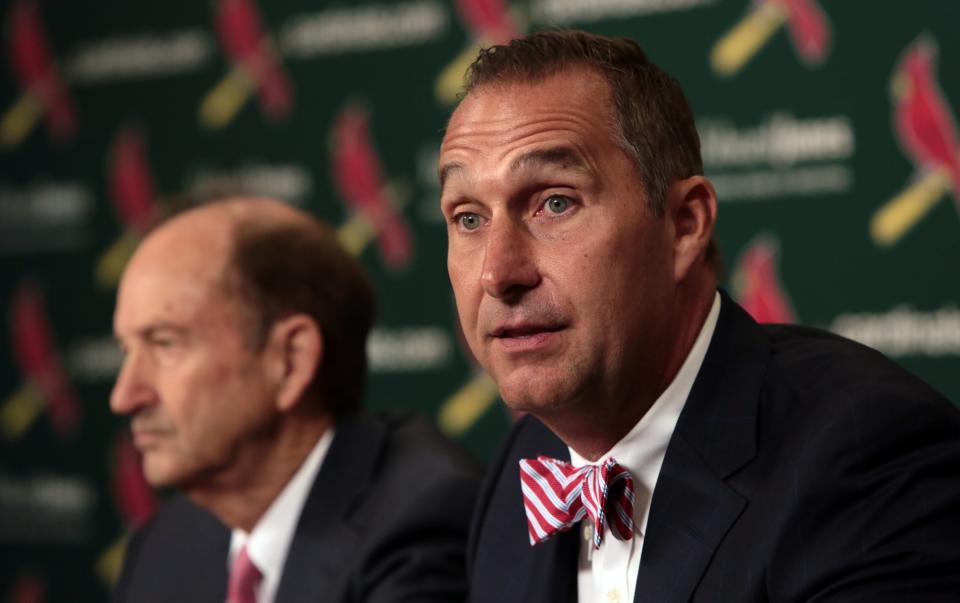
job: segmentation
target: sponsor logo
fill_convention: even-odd
[[[376,240],[381,259],[388,268],[395,271],[408,267],[413,258],[413,235],[401,211],[408,200],[409,194],[404,187],[387,183],[371,137],[368,113],[361,105],[352,104],[345,107],[335,118],[332,131],[332,177],[340,198],[344,201],[352,217],[338,229],[338,236],[342,244],[353,254],[359,255],[372,240]]]
[[[306,203],[313,191],[313,180],[309,171],[299,164],[269,164],[251,161],[236,168],[215,168],[203,167],[197,168],[187,180],[184,188],[190,192],[190,196],[202,198],[230,191],[241,191],[248,194],[278,198],[300,207]]]
[[[25,283],[16,292],[10,305],[10,323],[13,340],[12,347],[24,382],[20,389],[0,404],[0,431],[7,440],[17,440],[45,413],[55,434],[62,438],[73,435],[81,423],[81,408],[62,365],[55,341],[53,328],[46,314],[42,294],[36,286]]]
[[[96,491],[92,484],[80,478],[46,474],[26,477],[0,474],[0,540],[7,542],[23,542],[35,546],[41,544],[82,544],[91,539],[96,501]]]
[[[110,201],[125,228],[122,236],[102,254],[95,265],[95,281],[104,288],[115,287],[119,281],[123,269],[146,230],[159,212],[152,172],[148,159],[144,137],[137,128],[125,127],[119,130],[111,145],[108,157],[107,178]]]
[[[122,364],[124,356],[120,347],[114,338],[109,336],[101,336],[81,339],[72,342],[66,356],[66,361],[69,374],[73,376],[75,381],[98,382],[113,382],[117,375]]]
[[[423,0],[389,5],[374,5],[350,9],[344,8],[327,10],[322,12],[298,15],[284,24],[279,37],[280,47],[286,57],[302,58],[346,52],[399,47],[427,42],[443,33],[448,27],[448,13],[444,4],[435,0]]]
[[[452,345],[446,331],[436,327],[407,327],[394,329],[380,328],[373,329],[367,345],[367,353],[372,373],[427,371],[442,368],[448,363],[452,353]]]
[[[772,234],[761,234],[747,244],[734,264],[732,280],[733,295],[741,306],[759,323],[793,323],[797,319],[788,295],[780,277],[778,261],[779,251],[779,241]]]
[[[437,167],[439,160],[440,140],[431,140],[422,144],[416,152],[416,164],[415,171],[421,196],[417,203],[416,210],[417,217],[424,222],[438,224],[445,222],[437,201],[440,197],[440,187],[437,172]]]
[[[773,197],[790,196],[813,196],[846,192],[852,188],[854,180],[851,170],[846,165],[828,165],[824,166],[797,167],[789,169],[748,171],[735,174],[711,174],[710,179],[717,189],[721,201],[766,201]]]
[[[831,331],[869,346],[893,357],[919,356],[938,357],[949,355],[960,355],[960,309],[951,304],[934,310],[924,311],[916,310],[908,305],[899,305],[887,312],[873,313],[846,313],[836,316],[829,327]]]
[[[844,192],[852,188],[854,179],[852,169],[842,161],[851,158],[856,149],[856,138],[851,121],[845,116],[798,118],[787,112],[776,112],[766,117],[764,121],[754,127],[739,127],[728,120],[706,117],[698,123],[705,168],[722,201],[767,199],[779,196],[803,196]],[[815,165],[798,165],[815,162]]]
[[[19,253],[75,249],[87,245],[91,237],[91,217],[94,205],[92,192],[81,182],[38,182],[22,187],[11,187],[0,183],[0,253]]]
[[[215,4],[215,27],[219,43],[231,66],[230,72],[204,97],[199,108],[199,117],[202,124],[212,129],[221,129],[231,122],[242,107],[252,95],[256,94],[262,111],[270,119],[274,120],[286,117],[290,112],[293,101],[293,93],[288,77],[282,69],[273,43],[265,33],[259,13],[253,0],[217,0]]]
[[[268,97],[264,109],[269,117],[283,117],[285,99],[290,97],[288,85],[274,82],[285,78],[272,72],[279,68],[278,58],[303,59],[346,52],[393,48],[425,43],[440,36],[449,27],[449,14],[445,5],[437,0],[418,0],[397,4],[372,5],[355,8],[336,8],[314,13],[299,14],[289,19],[279,30],[277,49],[262,33],[262,24],[255,8],[250,2],[238,3],[222,2],[215,7],[217,31],[221,45],[232,65],[241,69],[241,74],[230,74],[236,79],[254,80],[247,85],[233,80],[224,85],[223,97],[212,98],[208,108],[211,128],[227,124],[233,116],[219,113],[228,109],[239,110],[250,94],[263,83],[271,89],[255,91]],[[87,44],[71,53],[64,67],[65,79],[72,84],[97,84],[108,82],[173,76],[195,71],[211,61],[217,44],[208,32],[198,29],[184,29],[166,32],[154,32],[128,36],[113,36]],[[281,102],[274,102],[275,94]]]
[[[871,236],[878,245],[890,246],[896,243],[936,205],[939,200],[951,193],[960,209],[960,149],[956,121],[937,81],[936,72],[937,46],[932,38],[924,36],[908,47],[900,59],[891,79],[891,95],[894,131],[901,148],[917,170],[917,179],[877,210],[870,223]]]
[[[51,50],[36,2],[32,0],[19,0],[11,6],[7,19],[8,45],[8,56],[11,68],[21,93],[20,98],[0,116],[0,149],[11,149],[19,145],[30,133],[41,118],[45,121],[49,136],[56,141],[62,141],[73,136],[77,128],[76,112],[54,62]]]
[[[621,18],[684,10],[715,4],[719,0],[533,0],[530,4],[530,11],[532,19],[538,22],[554,25],[563,25],[576,22],[583,23],[615,18]]]
[[[808,66],[820,65],[829,53],[832,35],[830,24],[823,10],[816,0],[760,0],[750,3],[747,12],[736,25],[718,40],[711,51],[710,62],[715,73],[722,76],[730,76],[738,72],[769,40],[784,24],[788,28],[791,41],[799,59]]]
[[[171,32],[125,37],[113,37],[94,42],[72,53],[64,68],[66,79],[74,84],[98,84],[107,82],[176,75],[193,71],[208,62],[214,54],[214,43],[210,36],[202,30],[191,29]]]

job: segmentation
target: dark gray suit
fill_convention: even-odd
[[[337,422],[336,434],[306,500],[277,590],[277,602],[340,602],[463,601],[465,597],[465,543],[470,515],[479,483],[479,469],[423,421],[407,416],[362,413]],[[115,600],[133,603],[168,602],[221,602],[225,599],[230,531],[212,515],[180,496],[166,504],[151,521],[135,534],[129,546]]]
[[[960,413],[941,395],[873,350],[818,330],[784,326],[760,326],[724,294],[720,317],[707,354],[669,444],[653,497],[637,582],[635,601],[662,603],[693,601],[960,601]],[[472,601],[479,603],[559,603],[576,601],[578,533],[575,529],[534,548],[529,545],[517,468],[517,460],[542,454],[569,459],[567,448],[541,422],[529,417],[518,424],[492,468],[478,502],[468,555]]]

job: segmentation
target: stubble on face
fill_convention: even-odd
[[[635,166],[613,137],[609,117],[596,110],[605,103],[606,82],[594,72],[565,72],[533,84],[505,84],[473,91],[453,114],[441,151],[441,173],[447,176],[440,202],[449,227],[448,267],[464,332],[473,353],[496,381],[508,406],[540,415],[576,406],[599,407],[603,398],[627,398],[637,395],[638,373],[643,371],[638,342],[657,341],[656,290],[670,286],[662,222],[648,214],[645,195]],[[522,337],[496,337],[498,330],[512,326],[531,327],[537,340],[525,351]],[[562,195],[571,208],[554,215],[538,210],[550,195]],[[456,217],[464,211],[479,215],[481,227],[464,233]]]

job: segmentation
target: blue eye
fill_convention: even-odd
[[[470,212],[465,212],[457,216],[456,219],[465,230],[472,231],[480,227],[480,218],[477,214]]]
[[[562,214],[571,206],[571,200],[567,197],[560,195],[552,195],[547,200],[545,204],[546,208],[553,214]]]

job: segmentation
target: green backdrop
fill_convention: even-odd
[[[110,333],[116,277],[149,215],[184,198],[237,187],[284,198],[332,223],[376,281],[382,311],[369,347],[372,368],[369,407],[412,407],[434,416],[443,429],[486,458],[510,425],[488,378],[472,365],[459,337],[445,269],[445,231],[437,207],[436,152],[464,61],[477,46],[552,25],[636,38],[657,62],[680,79],[697,114],[707,169],[721,197],[718,237],[726,260],[728,289],[762,321],[792,320],[834,330],[878,348],[960,401],[960,326],[954,260],[960,260],[960,160],[954,111],[960,107],[960,39],[953,35],[960,5],[940,0],[893,2],[858,0],[545,0],[271,1],[240,0],[139,2],[0,2],[5,57],[0,70],[0,394],[0,602],[105,600],[120,560],[125,532],[152,512],[158,498],[144,485],[122,421],[111,416],[106,402],[120,359]],[[381,247],[377,234],[388,228],[399,233],[404,245]]]

